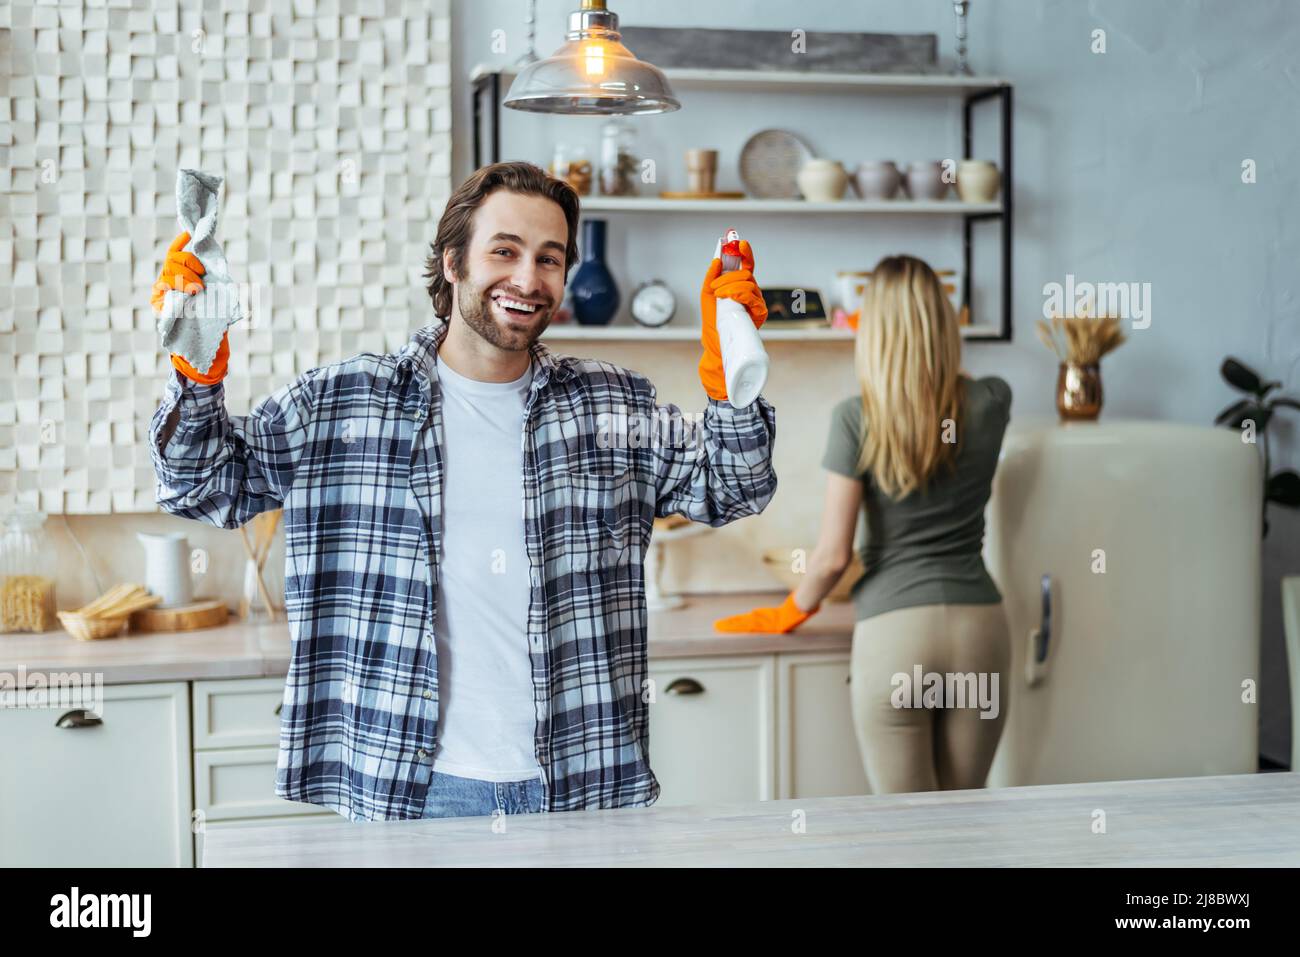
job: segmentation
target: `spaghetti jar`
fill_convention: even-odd
[[[56,563],[51,544],[43,526],[47,516],[29,505],[20,504],[5,517],[3,533],[0,537],[0,632],[45,632],[56,626],[55,610],[54,581]]]

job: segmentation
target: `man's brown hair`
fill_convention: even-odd
[[[565,258],[565,277],[578,259],[577,237],[580,201],[577,193],[568,183],[554,177],[538,166],[525,162],[505,162],[482,167],[465,180],[451,195],[439,223],[424,275],[436,315],[443,318],[451,316],[453,288],[443,275],[443,251],[451,250],[451,270],[458,280],[463,277],[467,250],[471,236],[473,214],[488,196],[499,188],[522,194],[542,196],[556,202],[564,212],[568,229]]]

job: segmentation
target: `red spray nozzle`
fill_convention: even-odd
[[[733,228],[729,228],[719,242],[720,256],[724,273],[741,269],[741,253],[738,232]]]

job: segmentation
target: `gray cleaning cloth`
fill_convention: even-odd
[[[166,352],[179,354],[201,373],[206,373],[212,365],[226,328],[243,317],[236,284],[230,276],[224,252],[215,238],[218,215],[219,195],[223,177],[190,169],[182,169],[177,173],[176,200],[179,225],[192,237],[183,250],[194,253],[204,267],[203,290],[195,294],[173,289],[166,292],[157,325],[162,347]]]

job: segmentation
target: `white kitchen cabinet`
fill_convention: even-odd
[[[0,780],[0,866],[70,866],[189,867],[194,862],[190,832],[191,774],[189,687],[184,681],[106,686],[98,710],[76,706],[94,703],[80,700],[67,707],[0,707],[0,757],[5,767]],[[33,692],[25,691],[21,703],[31,704]]]
[[[650,764],[662,787],[657,804],[667,805],[768,800],[775,794],[776,775],[774,655],[740,655],[732,657],[650,659],[647,671],[655,689],[650,711]]]
[[[194,767],[194,807],[197,824],[194,839],[194,861],[200,861],[204,830],[269,821],[284,823],[346,820],[341,816],[314,804],[286,801],[275,794],[280,715],[285,679],[280,677],[197,681],[193,683]]]
[[[778,654],[776,667],[779,735],[778,740],[779,793],[781,798],[823,797],[871,793],[866,779],[852,721],[849,678],[850,666],[848,654]]]
[[[101,711],[73,716],[72,709],[0,708],[0,757],[12,773],[0,774],[0,866],[191,866],[198,860],[206,831],[273,821],[308,826],[347,822],[345,817],[315,805],[285,801],[274,794],[283,677],[106,685]],[[650,707],[650,761],[662,787],[659,804],[680,805],[866,792],[848,712],[846,655],[799,653],[650,659],[655,698]]]

